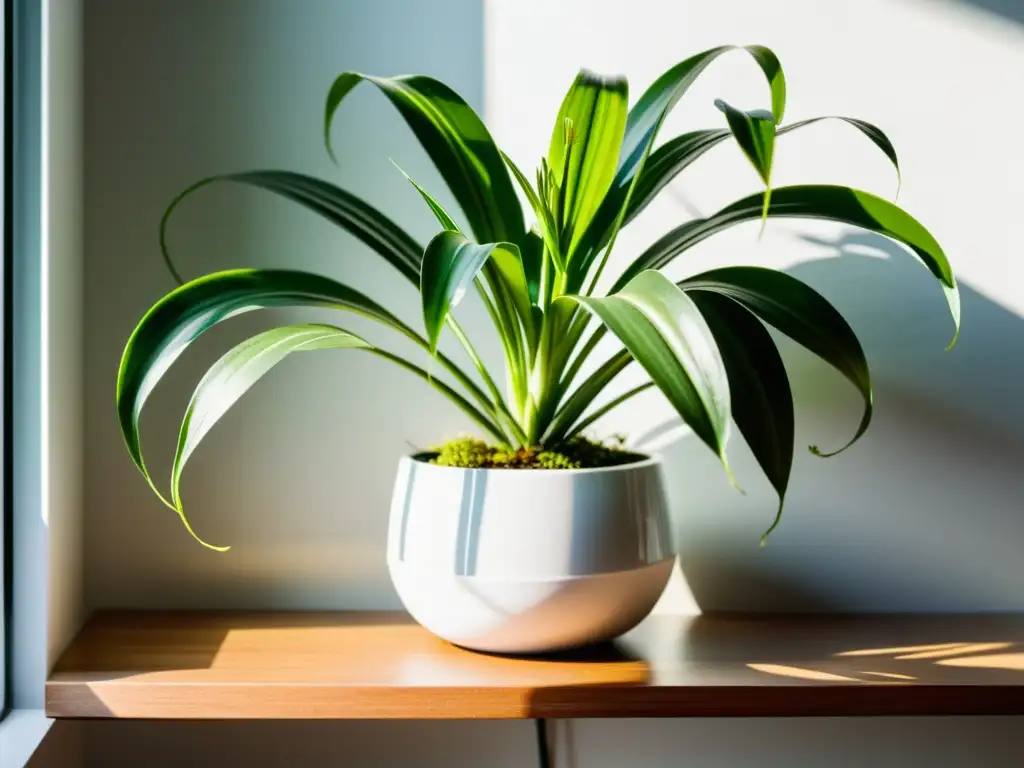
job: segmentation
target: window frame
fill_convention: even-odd
[[[2,297],[2,311],[0,315],[0,330],[3,340],[0,378],[3,382],[2,411],[0,415],[0,432],[2,436],[0,447],[0,553],[0,649],[2,653],[0,675],[0,722],[9,712],[13,706],[12,643],[13,522],[13,508],[11,490],[11,422],[10,418],[12,401],[11,370],[12,345],[10,339],[11,320],[12,228],[13,175],[9,160],[13,155],[13,4],[12,0],[3,0],[2,32],[3,64],[2,96],[3,100],[2,152],[0,163],[3,173],[3,188],[0,209],[3,249],[1,254],[0,293]]]

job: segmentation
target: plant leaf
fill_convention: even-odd
[[[616,187],[628,186],[625,182],[639,169],[642,160],[655,140],[657,133],[666,116],[702,72],[720,55],[740,48],[737,46],[720,46],[695,55],[679,63],[664,73],[649,87],[630,111],[616,178]],[[754,45],[741,48],[753,57],[768,81],[771,89],[771,112],[780,123],[784,115],[786,100],[786,86],[784,74],[778,59],[769,48]]]
[[[780,521],[792,465],[795,434],[793,398],[787,374],[782,359],[768,331],[751,313],[725,296],[709,292],[693,291],[689,295],[707,321],[725,363],[731,395],[732,417],[766,476],[780,497],[775,520],[761,538],[762,547]]]
[[[552,423],[543,438],[544,442],[556,443],[565,437],[590,405],[598,395],[633,359],[628,350],[622,350],[605,362],[578,387],[565,401],[558,410]]]
[[[776,130],[775,118],[771,113],[761,110],[745,112],[733,107],[722,100],[716,100],[715,104],[726,116],[731,132],[741,149],[754,167],[766,187],[762,207],[762,221],[766,220],[771,194],[771,178]]]
[[[579,247],[585,255],[576,262],[567,284],[572,291],[582,285],[593,261],[601,249],[609,240],[622,207],[629,205],[635,175],[642,171],[664,119],[702,72],[723,53],[742,48],[738,46],[721,46],[697,54],[679,63],[665,72],[648,88],[629,112],[616,173],[611,187],[589,227]],[[768,81],[771,92],[771,111],[780,123],[785,110],[786,96],[785,77],[778,59],[772,51],[764,46],[753,45],[742,47],[755,60]]]
[[[873,410],[872,383],[868,364],[859,340],[843,316],[819,293],[803,282],[783,272],[758,267],[738,266],[707,271],[677,284],[698,302],[697,294],[711,292],[728,298],[756,315],[832,366],[855,386],[864,400],[864,413],[854,436],[846,445],[829,454],[822,454],[814,447],[813,452],[829,456],[840,452],[854,443],[865,433],[871,421]]]
[[[502,157],[512,172],[514,177],[526,196],[530,205],[534,212],[539,230],[539,236],[547,247],[549,252],[556,260],[560,258],[559,247],[556,239],[557,227],[547,206],[543,204],[536,191],[516,164],[506,155],[502,152]],[[536,304],[538,292],[533,286],[539,285],[540,268],[542,253],[538,251],[536,263],[536,279],[532,279],[530,270],[526,271],[531,284],[533,300]],[[557,261],[559,268],[564,270],[564,265],[561,261]],[[527,238],[530,239],[531,233],[527,233]],[[530,248],[537,248],[534,243]]]
[[[628,85],[625,78],[602,76],[584,69],[579,72],[563,101],[556,120],[549,148],[548,165],[559,184],[562,240],[560,246],[566,262],[570,260],[577,245],[605,196],[614,178],[625,129],[628,106]]]
[[[431,240],[424,253],[420,287],[424,322],[431,353],[435,353],[442,329],[451,311],[461,300],[477,275],[491,257],[500,258],[499,253],[503,252],[511,259],[519,263],[518,247],[509,243],[496,243],[484,245],[476,245],[459,232],[442,231]]]
[[[726,455],[726,447],[730,424],[730,391],[725,366],[710,329],[694,302],[666,277],[655,271],[644,271],[616,294],[603,298],[576,296],[566,297],[558,301],[572,300],[581,304],[602,321],[622,342],[631,355],[648,373],[682,418],[719,457],[733,482]]]
[[[652,152],[645,164],[631,196],[625,220],[627,223],[637,216],[654,198],[658,193],[682,171],[712,148],[730,137],[730,130],[712,129],[685,133],[670,140]],[[798,129],[826,120],[838,120],[855,127],[874,143],[890,160],[897,172],[897,197],[900,183],[900,171],[895,147],[881,129],[865,121],[841,116],[822,116],[797,122],[777,129],[775,137],[780,137]]]
[[[439,222],[444,230],[462,232],[461,228],[447,212],[441,204],[419,184],[413,179],[396,163],[392,161],[395,166],[410,183],[419,193]]]
[[[530,230],[527,234],[523,246],[520,250],[521,261],[527,286],[527,290],[530,302],[535,310],[538,303],[544,244],[542,237],[536,230]]]
[[[376,302],[355,290],[328,278],[300,271],[242,269],[211,274],[192,281],[166,295],[147,312],[128,340],[120,364],[117,383],[117,408],[119,424],[130,456],[158,497],[170,508],[176,508],[157,488],[144,462],[139,435],[139,418],[144,404],[161,378],[192,341],[219,322],[245,312],[273,306],[303,306],[342,309],[371,318],[390,327],[426,348],[427,341]],[[443,356],[438,357],[480,403],[489,403],[487,396]]]
[[[325,105],[324,138],[329,154],[334,157],[330,140],[330,131],[334,116],[342,101],[360,82],[367,81],[376,86],[400,113],[436,166],[465,214],[476,240],[480,242],[509,241],[520,245],[526,231],[519,202],[498,149],[482,120],[460,96],[440,81],[426,76],[416,75],[387,78],[347,71],[337,77],[330,89]]]
[[[847,187],[824,185],[804,185],[775,188],[767,216],[831,220],[856,226],[884,235],[910,248],[940,283],[944,291],[955,326],[955,332],[949,348],[955,344],[960,324],[960,304],[957,284],[948,261],[940,245],[924,226],[896,205],[868,193]],[[688,222],[669,232],[639,256],[622,274],[613,291],[626,284],[634,276],[646,270],[663,268],[677,255],[712,235],[734,225],[759,218],[763,207],[763,195],[759,194],[741,199],[707,218]]]
[[[231,182],[263,189],[298,203],[351,233],[378,253],[413,284],[418,285],[422,247],[400,227],[369,204],[339,187],[317,178],[289,171],[273,170],[259,170],[213,176],[201,180],[177,195],[164,212],[160,226],[160,243],[164,258],[172,274],[179,283],[185,283],[171,260],[167,244],[167,228],[171,215],[185,198],[201,188],[216,182]]]
[[[719,99],[715,101],[715,106],[725,114],[731,133],[766,185],[770,184],[775,134],[775,120],[772,114],[763,110],[745,111],[740,110]]]
[[[507,339],[519,333],[519,329],[513,313],[518,315],[523,326],[527,331],[529,342],[533,340],[532,317],[530,291],[523,262],[518,247],[509,243],[503,243],[501,248],[493,250],[490,260],[484,258],[483,271],[497,302],[496,314],[492,316],[501,334]],[[444,230],[463,234],[458,225],[434,197],[402,171],[428,204]],[[432,339],[431,352],[436,351],[436,339]],[[476,277],[481,270],[473,269],[472,278]],[[421,293],[424,283],[421,271],[420,283]],[[458,296],[461,301],[466,285]],[[529,242],[529,237],[524,235],[523,242]],[[423,297],[425,311],[427,299]],[[448,314],[445,310],[444,317]]]
[[[180,478],[186,462],[203,438],[238,399],[277,364],[294,351],[332,348],[370,348],[369,344],[359,337],[333,326],[316,324],[307,324],[281,327],[262,332],[236,346],[214,363],[197,386],[188,406],[181,425],[171,476],[171,498],[176,510],[189,533],[204,546],[223,552],[229,548],[212,546],[201,539],[193,530],[184,512],[180,496]]]

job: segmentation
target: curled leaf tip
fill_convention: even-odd
[[[760,540],[759,548],[763,549],[766,546],[768,538],[777,527],[781,520],[784,503],[784,497],[780,497],[779,506],[775,518],[769,528],[765,531]]]
[[[194,531],[183,510],[183,507],[179,504],[174,508],[188,532],[198,543],[207,548],[219,552],[227,552],[231,547],[229,546],[219,546],[210,544],[204,540]]]
[[[739,485],[733,472],[724,454],[720,458],[729,482],[734,489],[743,495],[747,495],[747,492]]]
[[[845,451],[852,443],[852,442],[836,450],[828,452],[824,452],[816,445],[812,445],[808,446],[809,453],[820,458],[831,458]]]
[[[953,349],[957,342],[960,330],[959,324],[957,325],[954,335],[950,343],[946,346],[945,351],[949,351]]]

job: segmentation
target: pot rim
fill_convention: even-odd
[[[501,474],[508,473],[519,473],[525,475],[543,474],[580,475],[602,473],[631,471],[656,466],[661,466],[662,462],[661,456],[655,453],[643,454],[644,458],[632,462],[602,467],[578,468],[571,469],[557,468],[518,468],[502,467],[496,468],[456,467],[432,464],[422,458],[436,454],[430,451],[421,451],[416,453],[403,454],[402,459],[414,462],[418,465],[430,468],[431,470],[465,472],[471,471]]]

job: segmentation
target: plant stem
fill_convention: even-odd
[[[453,333],[462,345],[467,355],[471,360],[482,378],[493,399],[499,421],[503,420],[512,432],[512,436],[517,440],[525,440],[525,434],[508,407],[500,390],[490,375],[468,337],[453,317],[449,315],[448,324]]]
[[[486,431],[504,447],[511,447],[511,443],[499,427],[455,390],[423,369],[385,350],[375,347],[370,347],[367,351],[395,363],[418,376],[446,396],[475,422]]]
[[[572,362],[559,384],[560,396],[563,396],[578,373],[583,364],[595,348],[597,344],[607,331],[606,326],[600,325],[591,336]],[[588,321],[587,315],[578,315],[584,318],[580,323],[579,330],[571,327],[568,335],[574,348]]]
[[[654,382],[647,382],[638,386],[615,398],[570,428],[566,434],[566,439],[569,439],[579,434],[596,421],[619,405],[625,402],[636,395],[654,386]]]
[[[610,358],[597,369],[569,398],[556,413],[551,425],[542,438],[546,441],[558,441],[564,438],[566,433],[595,398],[634,358],[624,349]]]

